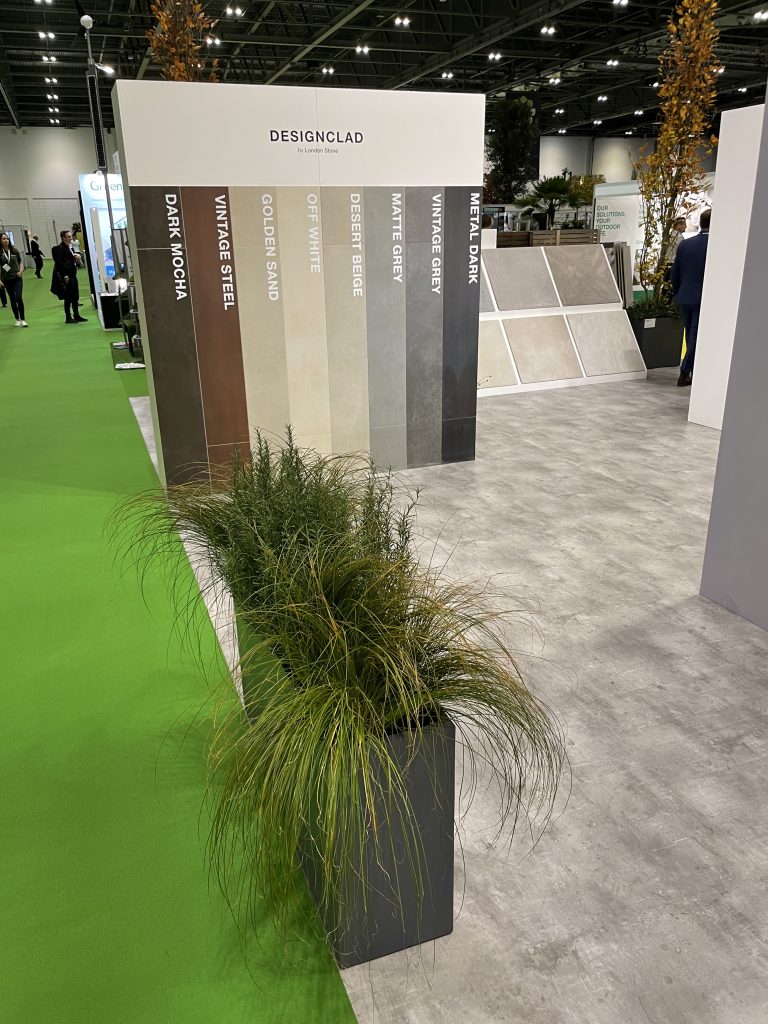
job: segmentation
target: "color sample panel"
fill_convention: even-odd
[[[613,303],[617,303],[621,301],[616,284],[601,245],[576,245],[560,247],[547,247],[546,256],[549,263],[561,301],[564,306],[578,306]]]
[[[504,320],[504,325],[512,352],[522,383],[534,383],[581,378],[583,374],[563,316],[555,315],[543,317],[530,317]]]
[[[480,322],[478,364],[478,387],[491,388],[518,385],[518,381],[507,345],[501,322],[497,320]]]
[[[586,374],[592,376],[645,370],[645,365],[625,310],[570,314],[568,319]]]
[[[248,445],[249,435],[236,283],[232,247],[231,218],[228,191],[224,189],[187,187],[180,190],[187,250],[196,342],[209,458],[210,462],[225,463],[230,459],[233,445]]]
[[[483,257],[498,307],[500,311],[529,309],[558,308],[560,303],[541,248],[510,248],[508,249],[484,250]]]
[[[407,467],[406,426],[406,275],[404,222],[405,189],[366,188],[364,194],[366,254],[366,290],[370,443],[371,456],[378,467],[400,469]]]
[[[208,459],[200,380],[194,336],[194,324],[188,277],[187,252],[178,191],[168,187],[144,187],[131,189],[130,200],[144,313],[145,345],[148,366],[154,382],[153,394],[160,436],[158,440],[168,481],[175,484],[200,476],[200,468]]]
[[[407,275],[406,291],[407,463],[409,467],[436,464],[442,461],[442,405],[444,258],[445,198],[443,188],[415,188],[407,190],[405,223]]]
[[[369,424],[365,267],[365,243],[362,190],[338,187],[321,189],[325,298],[332,451],[337,452],[367,452],[369,448]]]
[[[474,459],[477,394],[477,344],[480,292],[481,262],[481,190],[449,188],[445,190],[443,334],[442,461],[451,462]]]
[[[482,313],[488,313],[495,312],[495,308],[490,288],[487,282],[485,271],[481,275],[481,288],[480,311]]]
[[[256,428],[282,437],[290,419],[285,334],[281,244],[278,229],[277,197],[274,188],[230,188],[230,201],[240,315],[240,324],[246,397],[251,438]]]
[[[278,230],[281,241],[284,324],[291,420],[299,444],[314,447],[324,454],[332,451],[323,253],[320,197],[319,190],[289,187],[276,188],[278,208]]]

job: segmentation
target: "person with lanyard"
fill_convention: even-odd
[[[81,317],[78,312],[79,300],[79,289],[77,279],[77,271],[82,265],[81,256],[72,249],[72,231],[65,230],[60,233],[61,244],[52,247],[51,254],[54,261],[53,281],[51,291],[58,295],[64,301],[65,313],[65,324],[87,322],[87,318]]]
[[[23,283],[22,278],[24,271],[23,260],[18,250],[12,245],[8,234],[3,231],[0,235],[0,277],[8,295],[15,320],[15,327],[28,327],[25,317],[25,312],[23,298]]]

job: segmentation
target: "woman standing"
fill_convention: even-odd
[[[23,283],[22,278],[24,271],[23,261],[18,250],[12,245],[8,234],[4,232],[0,234],[0,276],[10,299],[11,306],[17,327],[27,327],[23,299]]]

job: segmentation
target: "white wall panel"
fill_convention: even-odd
[[[739,302],[761,136],[764,109],[761,105],[724,112],[722,116],[717,166],[717,199],[713,204],[713,210],[694,375],[688,420],[718,429],[722,426]]]

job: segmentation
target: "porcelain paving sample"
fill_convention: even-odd
[[[562,304],[566,306],[593,305],[620,302],[620,297],[603,249],[601,245],[576,245],[560,247],[547,247],[546,254]]]
[[[625,310],[570,314],[568,320],[587,376],[592,376],[645,370],[645,366]]]
[[[508,319],[503,322],[515,362],[522,383],[535,383],[547,381],[576,379],[583,376],[564,317],[560,315]]]
[[[489,313],[495,311],[491,292],[486,279],[485,274],[481,272],[480,278],[481,284],[480,309],[480,313]]]
[[[552,308],[560,305],[541,248],[512,248],[483,251],[483,257],[498,308],[502,311],[510,310]]]
[[[519,384],[514,369],[506,342],[501,322],[497,320],[480,322],[478,369],[478,386],[482,388],[504,387]]]

